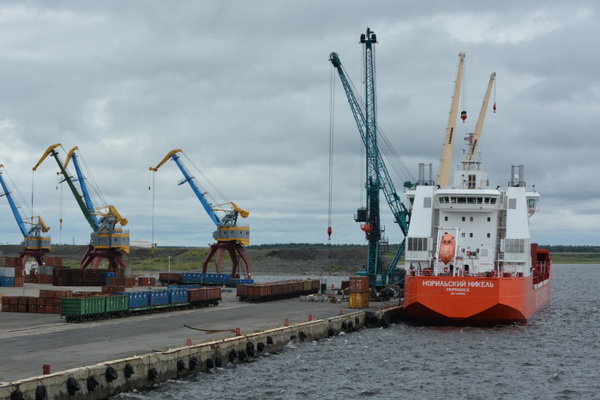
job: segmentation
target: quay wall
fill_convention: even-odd
[[[139,355],[15,381],[0,386],[0,399],[20,400],[25,399],[45,400],[74,399],[96,400],[105,399],[123,392],[149,389],[155,385],[171,379],[176,379],[208,370],[217,367],[224,367],[230,363],[239,363],[258,357],[262,354],[280,352],[291,340],[304,341],[313,341],[334,336],[342,332],[353,332],[366,326],[367,312],[359,311],[353,313],[276,328],[254,333],[156,352]],[[383,325],[387,324],[386,318],[392,311],[380,311],[374,315],[369,313],[370,326],[378,322]]]

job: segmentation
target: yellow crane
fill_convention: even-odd
[[[210,218],[216,226],[216,230],[213,234],[213,238],[216,239],[216,243],[212,244],[210,250],[203,263],[202,272],[206,274],[208,264],[216,253],[216,260],[215,264],[217,273],[221,274],[220,270],[221,260],[226,250],[228,252],[232,261],[232,278],[236,279],[240,277],[238,267],[238,259],[237,254],[243,261],[246,268],[246,277],[250,279],[252,278],[250,262],[243,247],[250,244],[250,230],[249,226],[237,226],[238,215],[246,219],[250,212],[241,208],[236,203],[228,201],[220,205],[214,205],[210,204],[206,197],[206,193],[202,192],[189,172],[180,159],[179,153],[183,154],[182,149],[176,149],[171,151],[154,167],[148,168],[152,171],[156,172],[164,163],[170,159],[175,162],[185,178],[179,184],[188,183]],[[225,212],[225,216],[221,218],[215,213],[218,211]],[[231,205],[231,209],[217,208],[226,205]]]
[[[461,52],[459,55],[459,63],[451,105],[448,122],[446,130],[438,175],[437,178],[437,185],[442,188],[448,187],[450,176],[452,162],[453,148],[458,110],[460,95],[460,90],[464,66],[465,53]],[[463,110],[461,117],[464,121],[466,118],[466,112]]]
[[[482,131],[489,102],[493,85],[495,84],[496,73],[492,71],[489,81],[485,96],[483,102],[482,106],[475,129],[473,133],[469,139],[469,147],[467,151],[466,158],[466,169],[468,170],[474,161]]]

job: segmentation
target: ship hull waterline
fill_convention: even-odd
[[[442,276],[407,276],[405,280],[404,310],[406,321],[426,325],[481,326],[489,326],[525,323],[537,312],[549,303],[551,290],[551,277],[535,285],[532,276],[524,277],[464,277]]]

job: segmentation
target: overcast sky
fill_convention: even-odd
[[[22,197],[24,215],[30,207],[50,225],[53,242],[86,244],[91,231],[67,187],[59,189],[54,160],[47,159],[34,175],[31,170],[49,144],[61,143],[66,151],[77,146],[107,204],[113,204],[127,219],[132,241],[154,241],[161,245],[205,246],[212,242],[213,225],[188,185],[176,186],[182,175],[171,161],[152,177],[149,172],[171,149],[182,148],[188,158],[183,160],[202,186],[205,175],[227,199],[250,211],[251,243],[327,243],[330,126],[334,125],[334,143],[332,243],[365,243],[364,236],[353,217],[363,198],[364,149],[341,86],[328,60],[331,52],[337,52],[351,80],[361,89],[363,51],[358,39],[368,26],[377,34],[376,56],[378,124],[414,176],[419,162],[432,163],[437,172],[460,51],[466,52],[463,105],[470,118],[458,127],[460,137],[474,128],[491,71],[497,72],[497,84],[491,100],[497,102],[497,113],[488,113],[480,147],[493,186],[507,186],[511,164],[525,164],[525,180],[543,196],[539,212],[531,218],[532,239],[542,244],[598,245],[600,234],[599,136],[600,118],[600,3],[593,1],[368,1],[4,1],[0,2],[0,160]],[[5,199],[0,197],[0,243],[19,243],[22,238]],[[386,233],[391,242],[399,242],[402,236],[383,203]],[[330,112],[332,76],[335,83],[334,112]],[[461,151],[456,147],[455,164]],[[395,186],[402,191],[400,177]]]

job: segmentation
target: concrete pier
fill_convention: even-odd
[[[82,323],[67,323],[55,314],[0,313],[0,346],[2,353],[0,368],[0,399],[63,399],[102,399],[134,389],[142,390],[164,381],[255,358],[265,353],[275,353],[283,349],[291,340],[312,341],[360,329],[366,326],[384,326],[392,321],[398,307],[381,308],[382,303],[375,303],[375,307],[363,310],[349,310],[346,303],[304,302],[297,298],[267,303],[251,304],[237,301],[234,293],[224,293],[222,304],[214,307]],[[187,328],[185,325],[207,330],[226,331],[209,334]],[[241,332],[238,337],[232,331],[236,328]]]
[[[5,399],[63,399],[67,398],[92,400],[103,399],[128,391],[149,389],[155,384],[201,372],[217,367],[223,367],[231,363],[241,363],[255,358],[267,353],[275,353],[282,350],[291,341],[312,341],[337,335],[341,332],[349,332],[363,328],[365,320],[365,312],[356,312],[326,319],[296,324],[255,333],[216,340],[195,345],[186,346],[88,365],[51,374],[13,381],[0,387],[0,398]],[[39,397],[42,392],[47,397]]]

